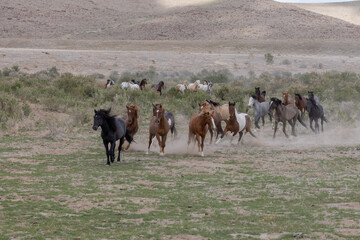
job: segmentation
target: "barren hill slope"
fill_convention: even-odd
[[[7,38],[80,39],[109,40],[199,40],[276,39],[292,39],[296,40],[307,39],[348,40],[360,38],[360,27],[341,20],[314,13],[297,7],[293,5],[280,3],[269,0],[201,0],[185,1],[193,4],[176,5],[174,0],[105,0],[101,1],[89,0],[54,0],[50,1],[40,0],[25,1],[21,0],[3,0],[0,7],[0,38]]]

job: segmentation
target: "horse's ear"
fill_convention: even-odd
[[[108,114],[111,112],[111,107],[105,112]]]
[[[156,107],[152,102],[153,108],[157,108]]]
[[[126,105],[126,108],[129,109],[129,107],[130,106]]]

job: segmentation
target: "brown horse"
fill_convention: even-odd
[[[146,80],[145,78],[141,80],[138,84],[140,88],[140,90],[146,89],[145,88],[146,83],[147,85],[147,78]]]
[[[290,98],[290,94],[288,92],[284,92],[282,93],[283,103],[284,105],[288,105],[293,103],[293,102]]]
[[[216,143],[219,143],[220,141],[227,133],[229,131],[233,133],[233,137],[237,134],[239,133],[239,137],[238,142],[239,144],[241,140],[243,135],[245,135],[248,131],[253,137],[257,137],[252,133],[251,128],[251,119],[249,115],[244,113],[238,113],[235,107],[235,103],[236,102],[232,103],[229,102],[229,115],[230,115],[228,120],[226,120],[226,126],[224,130],[224,132],[221,137]]]
[[[257,98],[260,103],[263,102],[265,102],[266,92],[267,91],[264,91],[260,93],[260,89],[259,87],[255,87],[255,94]]]
[[[162,81],[161,81],[156,84],[152,84],[151,88],[157,89],[155,90],[158,92],[160,92],[160,97],[162,94],[162,89],[165,88],[164,82]]]
[[[212,120],[213,114],[214,113],[206,112],[201,112],[203,113],[194,114],[191,116],[189,124],[188,147],[196,135],[196,139],[198,143],[198,151],[202,157],[203,156],[204,156],[203,150],[205,137],[208,130],[208,126],[210,126],[210,128],[215,129],[215,127]]]
[[[138,126],[138,110],[137,105],[129,105],[131,106],[126,106],[128,116],[126,120],[126,128],[129,133],[129,135],[133,138],[134,136],[137,132],[139,127]],[[130,142],[125,149],[126,150],[128,150],[130,146]]]
[[[301,118],[304,119],[304,116],[307,109],[307,98],[301,96],[300,94],[296,93],[295,96],[295,104],[300,111],[301,113]]]
[[[276,134],[278,123],[281,122],[283,123],[283,131],[286,137],[288,138],[288,136],[286,132],[286,121],[287,123],[288,121],[291,126],[292,130],[292,135],[296,137],[295,128],[296,120],[297,120],[306,128],[307,128],[306,124],[303,122],[299,114],[299,111],[295,104],[290,104],[286,105],[282,104],[282,101],[276,98],[271,98],[270,110],[275,110],[275,124],[273,137],[274,139]]]
[[[222,117],[221,119],[221,114],[215,111],[210,109],[210,104],[206,102],[199,104],[199,113],[204,112],[209,112],[213,114],[212,120],[214,121],[214,124],[216,128],[216,139],[218,138],[219,134],[219,132],[221,136],[223,133],[222,124],[221,126]],[[210,136],[211,134],[210,145],[212,142],[213,136],[213,132],[211,128],[209,128]]]
[[[152,141],[155,135],[156,139],[157,138],[160,148],[160,155],[163,156],[164,154],[164,150],[168,132],[169,132],[170,127],[168,122],[165,117],[165,108],[163,108],[161,104],[158,104],[154,105],[153,103],[153,111],[154,115],[151,120],[149,130],[149,142],[147,154],[149,154]]]
[[[227,104],[220,105],[218,102],[215,102],[211,100],[206,100],[210,105],[216,112],[220,113],[222,120],[224,121],[229,118],[229,105]]]

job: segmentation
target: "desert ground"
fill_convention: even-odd
[[[206,139],[205,157],[200,157],[195,146],[187,146],[188,118],[180,114],[176,115],[179,137],[170,138],[165,149],[165,157],[160,157],[156,142],[146,156],[149,116],[140,116],[140,130],[129,150],[122,153],[122,162],[105,167],[106,156],[99,131],[92,131],[92,123],[77,124],[74,116],[67,112],[51,111],[39,103],[30,103],[31,116],[0,132],[0,239],[260,239],[360,239],[359,173],[360,169],[360,126],[357,120],[350,124],[332,121],[326,124],[324,133],[315,135],[308,129],[297,126],[298,137],[286,139],[279,128],[276,139],[272,139],[273,127],[267,122],[264,128],[255,131],[256,139],[247,134],[241,146],[227,136],[218,146]],[[0,69],[17,65],[24,73],[35,73],[55,66],[61,73],[70,72],[76,75],[103,74],[144,71],[152,67],[160,72],[198,71],[227,69],[237,76],[248,76],[250,71],[258,75],[264,72],[319,73],[336,71],[360,73],[360,49],[359,2],[330,4],[283,4],[272,1],[201,0],[191,1],[127,1],[54,1],[49,3],[39,0],[28,2],[17,0],[5,0],[0,7]],[[268,52],[274,56],[274,64],[266,64],[264,56]],[[87,112],[93,114],[93,107]]]

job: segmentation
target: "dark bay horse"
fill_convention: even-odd
[[[200,112],[202,113],[193,114],[190,119],[189,124],[188,145],[188,147],[195,136],[198,144],[198,151],[201,156],[205,156],[203,151],[204,147],[204,142],[206,134],[208,130],[208,126],[213,129],[215,129],[215,127],[213,123],[212,118],[213,113],[207,112]]]
[[[111,108],[107,110],[101,109],[98,111],[94,109],[95,114],[94,117],[93,130],[97,130],[100,125],[101,129],[102,129],[101,134],[106,151],[107,159],[107,165],[110,165],[110,159],[113,163],[115,158],[115,152],[114,154],[115,149],[116,141],[120,140],[118,151],[118,156],[117,161],[120,162],[120,154],[122,146],[124,142],[124,137],[130,144],[133,140],[129,134],[126,129],[126,125],[125,121],[121,118],[114,116],[110,116]],[[108,147],[110,143],[110,148]]]
[[[145,78],[143,79],[139,82],[138,83],[138,84],[140,88],[140,90],[146,89],[145,88],[146,83],[147,85],[147,79]]]
[[[133,138],[134,136],[137,132],[139,127],[138,126],[138,110],[137,105],[129,105],[131,106],[126,106],[128,116],[126,120],[126,128],[130,136]],[[130,146],[130,142],[125,149],[127,151]]]
[[[158,92],[160,92],[160,97],[162,94],[162,90],[165,86],[163,81],[161,81],[156,84],[152,84],[151,88],[157,89],[155,90]]]
[[[164,150],[168,132],[169,132],[170,128],[169,124],[165,117],[165,108],[163,108],[161,104],[156,104],[155,106],[153,103],[153,111],[154,115],[151,120],[149,128],[149,142],[147,154],[149,154],[152,141],[154,137],[154,135],[157,139],[159,144],[160,150],[160,155],[163,156],[164,154]]]
[[[324,121],[327,122],[327,120],[324,115],[324,111],[322,106],[316,99],[313,93],[314,92],[309,91],[308,94],[307,106],[307,110],[309,113],[310,127],[314,133],[319,133],[319,127],[318,120],[320,117],[321,121],[321,130],[323,133],[323,123]],[[315,122],[315,129],[313,128],[312,123],[314,120]]]
[[[245,113],[238,113],[235,107],[235,103],[236,102],[232,103],[229,102],[229,118],[226,122],[226,126],[224,130],[224,132],[221,137],[216,143],[219,143],[220,141],[227,133],[229,131],[233,133],[233,137],[237,134],[239,134],[238,144],[239,144],[244,134],[245,135],[249,131],[250,135],[256,138],[256,136],[252,133],[251,128],[251,119],[249,115]]]
[[[300,111],[301,113],[301,118],[304,119],[305,112],[307,108],[307,98],[304,97],[297,93],[295,95],[295,104]]]
[[[286,121],[287,123],[288,121],[291,126],[292,130],[292,135],[296,137],[295,128],[296,120],[297,120],[306,128],[307,128],[305,123],[302,120],[299,114],[299,111],[295,105],[295,104],[284,105],[280,99],[276,98],[271,98],[270,109],[270,111],[275,110],[275,124],[273,138],[275,138],[278,124],[280,122],[284,123],[283,124],[283,131],[286,137],[288,137],[287,133],[286,132]]]
[[[208,112],[212,113],[212,119],[216,128],[216,138],[217,140],[220,133],[220,137],[223,133],[223,131],[221,123],[222,119],[221,114],[215,111],[210,109],[210,105],[209,103],[205,101],[204,103],[199,104],[199,113],[204,112]],[[211,134],[210,144],[212,143],[213,135],[213,133],[212,128],[209,128],[210,136]]]
[[[262,103],[260,102],[265,102],[266,92],[267,91],[264,91],[260,93],[260,89],[259,87],[255,87],[255,94],[257,97],[259,102]]]

